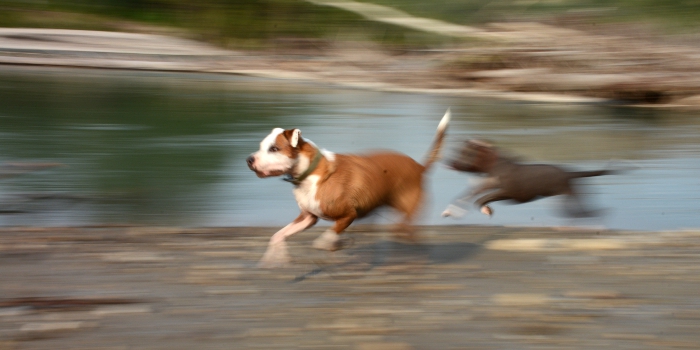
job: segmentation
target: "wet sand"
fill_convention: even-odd
[[[572,229],[460,226],[420,227],[422,242],[416,245],[394,240],[384,226],[356,226],[346,236],[347,249],[332,253],[312,250],[311,242],[323,229],[315,228],[290,239],[291,267],[266,271],[255,267],[271,234],[278,228],[169,228],[147,227],[38,228],[2,228],[0,246],[0,349],[423,349],[697,349],[700,345],[700,231],[627,232]]]

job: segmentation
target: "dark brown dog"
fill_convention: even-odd
[[[457,157],[447,162],[451,168],[458,171],[481,174],[487,176],[484,182],[467,196],[459,201],[466,201],[482,194],[487,193],[475,200],[475,204],[481,208],[481,212],[490,216],[494,213],[488,204],[496,201],[509,200],[519,203],[526,203],[541,198],[559,195],[565,195],[567,199],[565,210],[568,215],[575,217],[581,217],[592,216],[595,212],[583,208],[578,194],[574,187],[573,180],[580,178],[614,174],[612,170],[580,171],[566,171],[556,166],[543,164],[521,164],[514,158],[501,155],[497,148],[487,142],[476,140],[467,140],[461,149]],[[442,216],[453,216],[458,208],[451,204]]]

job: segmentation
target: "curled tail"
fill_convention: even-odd
[[[427,158],[424,162],[423,165],[426,171],[432,166],[432,164],[440,159],[440,153],[444,140],[446,132],[451,116],[451,112],[449,107],[441,120],[438,126],[437,131],[435,138],[433,142]]]

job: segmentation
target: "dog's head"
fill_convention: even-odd
[[[291,173],[292,169],[296,166],[302,146],[305,142],[301,137],[301,133],[299,129],[291,129],[285,130],[280,128],[276,128],[260,142],[260,149],[256,152],[252,153],[247,159],[248,166],[259,178],[274,176],[278,176]]]
[[[474,139],[465,141],[462,147],[458,152],[457,156],[448,161],[447,164],[453,169],[459,171],[477,173],[488,173],[496,163],[499,157],[497,149],[490,143]]]

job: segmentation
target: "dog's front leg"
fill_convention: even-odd
[[[488,204],[492,202],[510,199],[512,198],[502,189],[500,189],[495,192],[490,193],[485,195],[481,197],[475,201],[476,205],[481,208],[481,212],[489,216],[489,217],[493,215],[493,210]]]
[[[471,200],[477,196],[491,190],[499,189],[500,185],[500,180],[496,177],[488,177],[481,182],[477,188],[472,190],[469,196],[463,199],[465,202]]]
[[[286,238],[303,230],[314,225],[318,219],[315,215],[304,211],[292,222],[277,232],[271,237],[267,250],[258,264],[258,267],[267,268],[281,267],[287,265],[290,261],[286,243]]]
[[[441,215],[443,217],[447,217],[460,218],[467,214],[468,211],[464,208],[462,204],[467,202],[467,200],[471,197],[471,193],[469,190],[465,190],[465,191],[453,200],[444,210]]]
[[[464,208],[462,204],[466,204],[478,195],[490,190],[498,189],[500,183],[496,177],[490,177],[482,181],[482,182],[478,187],[472,190],[467,190],[450,203],[442,213],[442,217],[449,217],[460,218],[467,214],[467,209]]]

